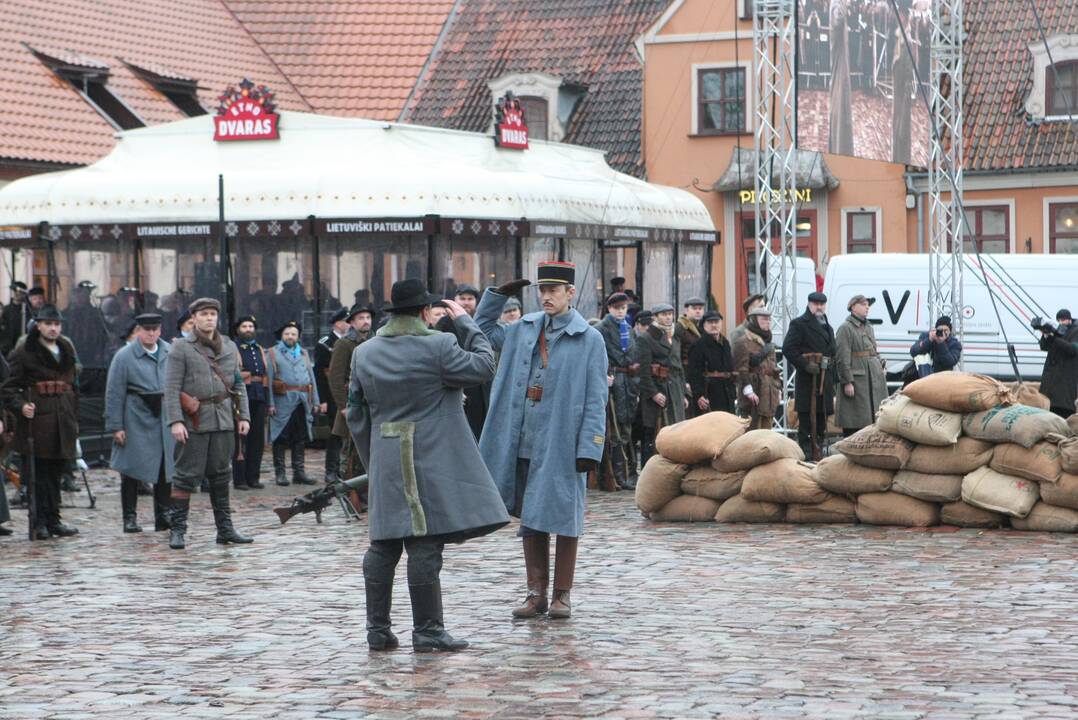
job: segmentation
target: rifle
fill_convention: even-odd
[[[348,516],[358,516],[358,510],[350,504],[347,498],[353,493],[363,493],[367,491],[369,484],[368,475],[361,475],[349,480],[335,481],[302,496],[293,499],[289,507],[280,507],[272,509],[283,525],[296,515],[314,512],[318,523],[322,523],[321,512],[335,500],[339,501]]]

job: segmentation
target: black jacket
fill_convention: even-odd
[[[1078,325],[1072,324],[1068,326],[1061,326],[1060,331],[1064,334],[1054,334],[1046,337],[1042,336],[1039,342],[1040,348],[1047,352],[1040,385],[1040,392],[1048,397],[1052,408],[1057,408],[1075,413],[1075,398],[1078,393]]]
[[[628,350],[622,350],[619,324],[609,313],[597,327],[604,340],[610,371],[614,376],[614,383],[610,390],[619,424],[630,425],[636,412],[639,399],[639,382],[637,378],[639,366],[636,356],[636,345],[637,341],[635,333],[630,326]],[[615,370],[617,368],[624,370],[635,365],[638,371],[632,373]]]
[[[339,338],[332,329],[328,334],[322,337],[316,342],[315,347],[313,366],[316,384],[320,400],[327,403],[327,417],[336,418],[336,405],[329,388],[328,373],[333,348]]]
[[[701,397],[708,397],[711,411],[735,412],[736,390],[736,377],[730,344],[724,335],[717,340],[705,333],[693,345],[688,354],[688,381],[692,389],[690,407],[696,407],[697,400]],[[731,378],[709,378],[704,375],[708,372],[726,372],[731,374]]]
[[[6,356],[14,349],[19,338],[26,333],[26,328],[33,313],[28,303],[26,301],[19,303],[12,303],[4,307],[0,316],[0,351]]]
[[[811,412],[812,391],[814,376],[809,374],[806,369],[808,361],[802,356],[807,353],[819,353],[829,358],[831,366],[823,375],[823,406],[817,398],[817,411],[822,410],[825,415],[834,413],[834,357],[836,353],[836,343],[834,329],[825,321],[822,325],[807,309],[804,314],[791,321],[782,348],[783,355],[796,370],[795,385],[795,412]]]

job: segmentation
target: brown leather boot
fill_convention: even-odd
[[[570,592],[573,585],[578,543],[578,538],[558,535],[556,543],[553,600],[549,609],[548,616],[552,619],[566,619],[571,617]]]
[[[512,615],[516,618],[533,618],[547,611],[548,607],[548,598],[550,539],[548,534],[527,535],[523,539],[523,546],[527,577],[528,595],[523,604],[513,610]]]

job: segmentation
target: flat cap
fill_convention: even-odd
[[[38,295],[44,295],[45,293],[44,289],[39,286],[35,286],[30,288],[27,294],[31,296]]]
[[[826,304],[828,300],[826,295],[824,293],[816,291],[809,294],[808,299],[809,302],[822,303]]]
[[[707,301],[697,296],[693,296],[684,301],[684,307],[697,306],[705,306]]]
[[[647,326],[652,324],[654,320],[654,314],[648,310],[644,310],[635,315],[635,323]]]
[[[651,309],[651,313],[654,315],[665,312],[674,312],[674,307],[667,303],[660,303],[655,305]]]
[[[502,311],[503,312],[515,309],[522,310],[522,305],[518,299],[514,297],[510,297],[503,306]]]
[[[464,294],[470,294],[478,298],[480,295],[480,291],[474,286],[466,283],[457,286],[454,292],[454,297]]]
[[[862,302],[867,302],[870,306],[875,303],[875,298],[866,297],[862,294],[858,294],[850,299],[847,305],[847,310],[851,310],[853,306]]]
[[[717,310],[712,310],[704,313],[702,317],[701,322],[705,323],[712,320],[723,320],[722,314]]]
[[[219,313],[221,312],[221,304],[216,298],[203,297],[195,300],[189,305],[188,310],[192,315],[197,314],[200,310],[211,309]]]
[[[606,306],[608,307],[619,304],[631,302],[629,296],[623,292],[614,292],[606,299]]]
[[[773,313],[765,306],[762,307],[754,308],[747,313],[747,317],[762,316],[770,317]]]

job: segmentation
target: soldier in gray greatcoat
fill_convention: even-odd
[[[170,345],[161,339],[161,315],[146,313],[136,317],[136,340],[120,349],[113,359],[108,372],[105,403],[105,430],[114,434],[110,466],[121,474],[121,499],[124,533],[142,532],[137,520],[137,502],[139,483],[153,484],[155,531],[169,530],[167,515],[173,470],[175,442],[163,417],[162,406],[165,371]]]
[[[372,338],[357,347],[352,356],[346,417],[353,441],[369,476],[369,547],[363,562],[366,597],[368,643],[371,650],[390,650],[400,645],[391,630],[390,614],[393,577],[403,549],[408,551],[408,582],[414,624],[412,639],[415,652],[454,651],[467,647],[467,642],[455,640],[444,628],[440,580],[444,545],[487,534],[507,524],[509,519],[500,496],[478,450],[464,412],[462,389],[490,381],[494,374],[494,357],[490,343],[460,305],[445,299],[455,333],[443,333],[428,327],[430,306],[441,298],[428,292],[417,279],[395,282],[391,290],[390,321]]]
[[[285,452],[290,448],[294,483],[312,485],[316,483],[305,473],[305,447],[313,437],[314,413],[326,411],[326,405],[321,403],[311,360],[306,350],[298,344],[302,328],[296,321],[289,321],[277,330],[278,343],[267,350],[271,394],[269,401],[269,430],[276,485],[288,486],[285,468]]]
[[[869,309],[874,300],[857,294],[848,303],[849,316],[836,331],[835,371],[838,388],[835,410],[836,421],[846,437],[873,423],[882,400],[887,397],[886,366],[879,354],[876,340],[872,326],[868,320]]]
[[[169,546],[174,549],[184,549],[191,494],[204,480],[208,482],[219,544],[253,542],[251,538],[239,534],[232,525],[229,492],[232,473],[231,462],[235,450],[236,435],[245,436],[250,428],[250,414],[235,344],[220,333],[217,326],[221,303],[212,298],[199,298],[188,307],[195,321],[191,336],[176,340],[170,349],[166,370],[164,403],[165,417],[174,439],[180,446],[176,459],[172,490],[171,529]]]

